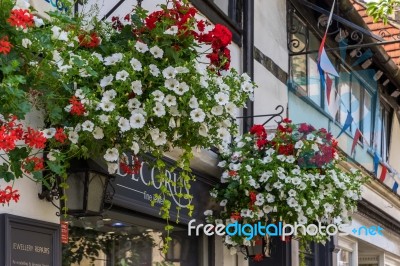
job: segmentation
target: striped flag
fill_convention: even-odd
[[[384,182],[385,178],[386,178],[387,170],[386,166],[384,165],[382,166],[382,170],[379,180],[382,182]]]

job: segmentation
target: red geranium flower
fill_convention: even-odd
[[[263,254],[259,254],[261,253],[257,254],[256,254],[253,259],[255,262],[259,262],[263,260],[264,256],[263,258]]]
[[[79,45],[83,47],[90,48],[94,48],[99,46],[101,42],[101,38],[99,37],[98,37],[97,33],[94,32],[89,35],[82,34],[78,36],[79,41]]]
[[[0,189],[0,203],[4,205],[6,202],[7,204],[12,200],[13,200],[17,203],[20,197],[18,190],[13,190],[11,186],[8,186],[3,190]]]
[[[32,148],[42,149],[45,147],[46,139],[42,132],[35,130],[29,127],[28,128],[28,129],[23,138],[24,138],[25,144]]]
[[[8,36],[5,36],[0,39],[0,53],[5,54],[5,55],[9,53],[11,50],[12,45],[11,44],[8,40]]]
[[[84,105],[74,96],[72,96],[72,98],[68,101],[70,102],[72,106],[71,107],[70,113],[74,115],[81,116],[86,112]]]
[[[264,139],[265,137],[266,139],[267,134],[265,129],[263,125],[253,125],[251,129],[250,128],[250,133]]]
[[[24,9],[13,9],[10,16],[7,20],[10,25],[12,26],[24,28],[31,27],[34,25],[34,21],[33,16],[28,10]]]
[[[56,131],[54,138],[57,139],[55,140],[61,143],[64,143],[67,138],[67,135],[65,133],[63,128],[58,128]]]

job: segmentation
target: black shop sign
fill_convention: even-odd
[[[15,266],[57,266],[61,260],[60,231],[59,225],[41,221],[25,218],[7,214],[0,214],[0,265]]]

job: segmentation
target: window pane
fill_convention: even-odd
[[[347,117],[347,110],[350,110],[350,82],[350,74],[344,70],[340,72],[339,83],[339,90],[341,99],[340,110],[340,124],[343,126]]]
[[[292,79],[293,84],[296,88],[301,90],[302,91],[306,94],[307,90],[307,78],[306,59],[306,55],[299,55],[297,56],[292,56],[291,59]]]
[[[371,134],[372,130],[371,126],[372,122],[372,96],[366,91],[364,92],[363,115],[363,135],[365,140],[370,144],[371,144]]]
[[[308,59],[308,94],[309,98],[313,101],[319,106],[321,106],[321,92],[320,75],[318,70],[317,63],[315,56],[309,56]]]
[[[374,149],[378,151],[378,153],[382,154],[381,148],[382,138],[382,107],[378,109],[377,108],[378,113],[376,116],[377,120],[375,124],[374,141]]]
[[[351,111],[353,119],[353,120],[358,127],[359,125],[360,120],[361,104],[361,98],[360,83],[358,79],[353,76],[351,84]],[[351,132],[355,132],[356,129],[354,125],[351,126]]]

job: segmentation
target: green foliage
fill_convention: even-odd
[[[368,15],[373,17],[375,23],[376,22],[380,20],[381,20],[386,24],[388,23],[389,17],[389,16],[393,14],[396,9],[400,6],[400,1],[398,0],[380,0],[376,2],[371,2],[367,3],[367,13]]]

